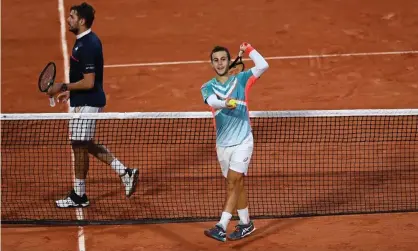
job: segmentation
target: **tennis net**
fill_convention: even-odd
[[[222,210],[225,194],[225,183],[216,157],[213,118],[210,112],[179,112],[171,113],[31,114],[1,114],[2,223],[79,224],[108,224],[197,221],[218,219]],[[250,215],[254,218],[270,218],[346,214],[418,211],[418,109],[391,110],[260,111],[250,113],[253,129],[255,147],[246,183],[249,199]],[[69,124],[84,123],[92,120],[96,121],[95,141],[105,145],[126,167],[139,168],[139,181],[136,193],[127,200],[121,180],[111,167],[90,156],[90,172],[85,183],[91,206],[81,209],[60,209],[55,207],[55,200],[63,198],[73,186],[73,161],[69,136]]]

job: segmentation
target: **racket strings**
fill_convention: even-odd
[[[54,68],[55,67],[51,66],[45,70],[41,78],[40,83],[39,83],[42,90],[46,91],[48,88],[50,84],[53,80],[54,76]]]
[[[237,57],[231,64],[229,67],[229,69],[231,69],[239,67],[241,68],[240,71],[243,71],[245,68],[245,66],[242,60],[242,57]]]

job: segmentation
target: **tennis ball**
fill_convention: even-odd
[[[232,99],[231,98],[228,102],[228,105],[234,107],[238,106],[237,105],[237,104],[236,100]]]

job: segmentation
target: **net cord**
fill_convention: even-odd
[[[107,112],[103,113],[2,113],[0,119],[1,120],[58,120],[79,119],[83,119],[83,118],[103,120],[110,119],[180,119],[189,118],[193,119],[204,118],[211,118],[214,116],[209,112],[127,112],[123,113],[119,112]],[[352,110],[299,110],[277,111],[250,111],[250,117],[269,118],[276,118],[281,117],[285,118],[300,117],[332,117],[355,116],[418,116],[418,109],[356,109]]]

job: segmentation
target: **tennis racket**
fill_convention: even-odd
[[[234,61],[230,64],[229,69],[238,68],[240,68],[240,72],[244,71],[245,67],[245,66],[242,60],[242,56],[244,52],[242,51],[240,51],[238,55]]]
[[[56,66],[54,62],[49,62],[46,66],[41,73],[39,77],[38,84],[39,90],[44,93],[47,93],[49,89],[54,83],[56,75]],[[49,96],[50,106],[53,107],[55,106],[55,101],[53,96]]]

